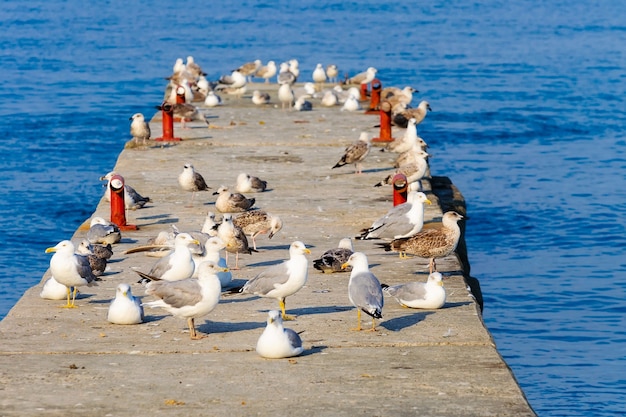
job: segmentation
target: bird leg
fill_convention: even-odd
[[[378,331],[376,329],[376,321],[374,317],[372,317],[372,326],[370,330],[368,330],[374,332]]]
[[[432,274],[434,270],[435,272],[436,270],[436,265],[435,258],[431,258],[429,264],[429,273]]]
[[[74,303],[77,290],[77,287],[74,287],[73,296],[70,303],[70,299],[71,295],[72,292],[70,287],[67,287],[67,301],[66,305],[60,307],[63,308],[77,308]]]
[[[200,335],[196,332],[195,327],[194,318],[188,318],[187,320],[190,333],[190,336],[191,340],[200,340],[207,337],[206,335]]]
[[[282,315],[282,319],[285,321],[288,321],[295,320],[295,317],[286,314],[285,305],[285,300],[286,299],[283,298],[279,299],[279,304],[281,311]]]
[[[361,310],[357,308],[357,314],[358,324],[356,328],[351,329],[351,330],[356,331],[360,331],[362,330],[361,325]]]

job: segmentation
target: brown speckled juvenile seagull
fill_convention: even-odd
[[[463,216],[453,211],[449,211],[444,214],[442,219],[443,227],[438,229],[429,229],[423,230],[411,237],[396,239],[386,244],[382,245],[386,251],[394,251],[399,252],[401,257],[405,257],[408,254],[430,259],[429,266],[430,273],[436,270],[436,266],[435,259],[447,256],[453,252],[456,248],[460,238],[461,232],[457,222],[463,219]]]

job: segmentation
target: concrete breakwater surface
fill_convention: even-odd
[[[310,260],[336,245],[341,238],[354,236],[391,208],[391,186],[373,187],[392,171],[396,155],[374,147],[363,163],[363,174],[355,174],[353,166],[330,169],[363,130],[377,137],[379,117],[357,112],[340,112],[338,107],[302,112],[280,110],[274,86],[258,85],[272,95],[271,105],[255,106],[245,97],[211,109],[201,109],[209,118],[211,129],[201,122],[189,122],[186,129],[175,123],[175,135],[184,139],[179,142],[150,142],[148,146],[130,147],[121,153],[114,169],[131,185],[153,200],[141,209],[126,212],[127,221],[140,229],[124,233],[100,285],[82,289],[75,310],[57,309],[61,302],[40,299],[38,286],[28,291],[0,324],[4,340],[1,358],[5,383],[3,413],[25,415],[44,410],[67,410],[101,414],[131,412],[137,408],[155,414],[167,408],[180,415],[205,409],[216,415],[243,414],[337,415],[417,413],[431,415],[534,415],[482,323],[480,309],[464,278],[468,271],[467,257],[452,255],[437,261],[448,295],[445,307],[438,310],[405,309],[387,297],[376,332],[354,332],[357,313],[347,297],[348,273],[323,274],[309,266],[307,285],[287,300],[287,311],[298,318],[286,325],[302,334],[304,355],[290,360],[264,360],[254,353],[255,344],[265,325],[268,310],[277,308],[276,300],[244,295],[224,296],[213,312],[195,324],[208,338],[190,342],[185,322],[160,310],[146,310],[146,323],[133,326],[117,326],[106,322],[106,311],[119,283],[125,282],[147,302],[133,268],[147,271],[156,259],[143,253],[124,254],[126,250],[146,243],[149,238],[174,225],[181,231],[199,230],[208,211],[215,211],[215,197],[209,192],[187,193],[176,182],[184,165],[191,162],[214,191],[221,185],[233,186],[240,171],[258,175],[268,182],[268,191],[255,194],[255,207],[280,216],[284,227],[270,240],[264,235],[257,239],[258,252],[240,256],[238,269],[231,272],[239,285],[269,266],[287,258],[290,243],[300,239],[311,251]],[[401,259],[370,241],[355,241],[355,250],[366,253],[373,274],[388,285],[427,280],[428,260],[420,258]],[[465,211],[462,194],[432,166],[435,181],[425,180],[422,187],[433,204],[425,210],[426,227],[437,227],[444,210]],[[102,199],[93,216],[109,217],[110,205]],[[159,112],[151,122],[153,137],[160,137],[161,121]],[[78,240],[86,235],[86,227],[81,227],[72,238]],[[393,129],[393,137],[403,135],[403,129]],[[458,254],[466,254],[462,239]]]

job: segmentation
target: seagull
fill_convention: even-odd
[[[251,82],[252,80],[251,81],[252,76],[256,73],[261,66],[262,65],[262,61],[258,59],[256,61],[250,62],[245,63],[236,69],[239,73],[246,77],[247,81]]]
[[[351,95],[346,98],[346,99],[341,109],[341,111],[349,111],[351,112],[358,111],[362,110],[362,107],[359,102],[358,99]]]
[[[144,197],[137,192],[134,188],[129,185],[125,183],[124,186],[124,198],[125,208],[128,210],[135,210],[143,207],[147,203],[153,201],[148,197]],[[117,172],[111,171],[104,176],[100,177],[100,181],[107,181],[105,195],[105,200],[110,202],[110,197],[111,191],[109,185],[111,179]]]
[[[311,254],[310,250],[300,241],[294,241],[290,246],[289,251],[290,259],[269,267],[248,281],[238,292],[248,294],[253,294],[261,297],[274,298],[278,300],[283,320],[293,320],[293,317],[286,315],[285,308],[285,298],[294,294],[304,286],[307,280],[308,274],[308,262],[305,254]]]
[[[226,247],[226,244],[217,236],[212,236],[204,244],[204,255],[192,255],[192,257],[196,266],[192,277],[197,278],[200,272],[200,268],[199,267],[203,262],[208,261],[212,262],[223,268],[227,269],[226,260],[220,256],[220,251]],[[223,288],[232,282],[232,273],[229,271],[224,272],[220,271],[217,275],[222,287]]]
[[[195,106],[191,104],[187,103],[174,103],[172,105],[173,113],[174,117],[179,117],[181,121],[181,127],[186,130],[186,121],[195,121],[204,122],[208,127],[210,124],[206,116]]]
[[[346,82],[346,84],[367,84],[371,82],[375,78],[377,71],[377,69],[373,67],[369,67],[365,72],[362,72],[350,78]]]
[[[206,234],[212,237],[217,235],[217,230],[219,225],[215,220],[215,213],[211,211],[208,211],[208,212],[202,227],[201,232]]]
[[[426,229],[410,237],[395,239],[389,243],[382,244],[386,251],[394,251],[399,252],[401,258],[405,258],[407,253],[424,258],[429,258],[429,273],[436,271],[436,264],[435,259],[444,257],[450,255],[456,248],[460,238],[461,232],[457,222],[465,218],[461,215],[453,211],[448,211],[443,215],[442,222],[443,226],[438,229]]]
[[[336,64],[328,64],[326,68],[326,75],[330,83],[337,83],[337,79],[339,72],[338,68]]]
[[[279,72],[277,78],[277,84],[289,84],[290,86],[294,84],[297,78],[294,73],[290,71],[289,63],[284,62],[280,64]]]
[[[423,151],[419,150],[415,152],[413,158],[414,162],[407,163],[397,168],[393,174],[388,175],[385,179],[374,185],[375,186],[392,185],[393,177],[397,174],[401,174],[405,175],[407,179],[407,183],[413,183],[420,180],[426,176],[428,169],[428,163],[426,158],[430,155]]]
[[[202,317],[210,313],[218,304],[221,292],[221,285],[216,272],[226,272],[227,268],[221,268],[211,261],[201,263],[198,278],[190,278],[178,281],[151,281],[146,286],[146,294],[156,296],[158,300],[145,303],[143,305],[153,308],[159,307],[178,317],[186,318],[188,324],[191,340],[198,340],[207,336],[197,334],[195,327],[194,319]]]
[[[431,202],[424,193],[413,191],[408,193],[406,202],[395,206],[388,211],[385,215],[374,221],[370,227],[361,231],[361,235],[358,238],[362,240],[373,239],[386,239],[390,240],[413,236],[422,230],[424,219],[424,203],[431,204]]]
[[[240,227],[245,234],[250,236],[252,241],[254,250],[257,250],[255,239],[258,235],[268,233],[268,238],[271,239],[276,233],[282,229],[282,222],[280,218],[262,210],[254,210],[242,213],[233,219],[234,225]]]
[[[267,325],[257,342],[256,351],[261,357],[272,359],[277,359],[298,356],[303,352],[302,342],[300,337],[294,330],[283,327],[283,321],[279,311],[275,310],[268,311]]]
[[[261,66],[257,71],[254,76],[258,78],[262,78],[265,79],[266,84],[270,82],[269,80],[276,75],[277,69],[276,65],[274,61],[268,61],[268,62],[265,66]]]
[[[206,183],[203,177],[200,173],[196,172],[193,165],[188,163],[183,166],[183,171],[178,177],[178,182],[181,187],[186,191],[192,192],[191,200],[193,201],[196,192],[201,191],[208,191],[210,188]]]
[[[295,78],[294,82],[297,81],[300,72],[299,67],[299,63],[297,59],[292,59],[288,61],[289,71],[293,74]]]
[[[325,273],[341,272],[346,271],[351,271],[351,266],[343,270],[342,265],[347,262],[347,261],[354,251],[351,238],[344,238],[340,240],[337,248],[331,249],[324,252],[320,258],[313,261],[314,268]]]
[[[254,206],[255,198],[248,198],[240,193],[231,193],[228,187],[222,185],[217,191],[212,194],[218,195],[215,204],[216,209],[223,213],[237,213],[249,210]]]
[[[78,286],[90,286],[97,285],[96,278],[91,269],[87,257],[75,253],[75,246],[70,240],[63,240],[53,247],[49,247],[44,251],[47,253],[55,252],[50,261],[50,272],[57,282],[66,286],[67,302],[63,308],[76,308],[75,301]],[[71,287],[74,288],[70,303]]]
[[[406,108],[411,102],[413,98],[413,93],[417,92],[419,91],[410,86],[406,86],[402,89],[395,87],[387,87],[382,90],[380,94],[380,99],[387,101],[391,104],[392,110],[398,108]]]
[[[394,162],[394,167],[398,168],[405,165],[418,162],[418,159],[424,159],[430,156],[425,150],[428,146],[423,140],[423,139],[418,137],[418,142],[412,146],[412,148],[407,151],[400,153]]]
[[[320,104],[325,107],[332,107],[338,104],[338,98],[334,90],[328,90],[326,91],[325,91],[322,97]]]
[[[382,318],[382,312],[384,300],[381,285],[376,276],[370,272],[367,258],[365,254],[361,252],[355,252],[350,257],[347,262],[342,265],[342,268],[352,266],[348,288],[349,298],[352,304],[357,308],[358,322],[357,328],[353,329],[358,331],[362,330],[361,325],[361,310],[372,317],[372,326],[371,331],[376,331],[376,318]]]
[[[270,96],[267,92],[262,93],[262,92],[258,90],[254,90],[253,93],[251,101],[256,105],[262,105],[270,103]]]
[[[174,239],[174,250],[156,262],[147,274],[137,270],[135,270],[143,279],[173,281],[177,281],[186,279],[192,277],[195,266],[189,246],[193,244],[198,245],[199,241],[195,239],[188,233],[178,233]]]
[[[121,239],[121,233],[118,226],[113,223],[108,221],[101,217],[94,217],[90,223],[90,227],[87,233],[87,239],[90,243],[95,244],[99,243],[105,245],[118,243]]]
[[[327,77],[326,73],[321,63],[318,63],[312,74],[312,79],[319,87],[320,90],[322,86],[325,81],[326,81]]]
[[[404,135],[400,138],[394,140],[385,146],[384,150],[386,151],[398,153],[402,153],[412,149],[414,145],[418,143],[418,138],[416,126],[416,119],[412,118],[409,121],[406,129]]]
[[[306,99],[310,97],[306,95],[305,95],[298,97],[294,103],[294,110],[299,111],[311,111],[313,108],[312,103]]]
[[[107,320],[112,323],[123,325],[138,324],[144,322],[144,313],[141,301],[137,298],[133,297],[130,286],[126,283],[122,283],[117,286],[115,298],[112,301],[108,309]]]
[[[194,78],[197,78],[202,75],[207,75],[195,61],[193,57],[194,56],[187,56],[185,67],[186,70],[191,73]]]
[[[43,285],[40,293],[40,297],[44,299],[55,300],[64,300],[67,295],[68,287],[62,284],[55,280],[53,276],[52,276],[46,280]]]
[[[220,96],[216,94],[212,91],[209,91],[204,101],[204,105],[208,107],[214,107],[222,105],[222,100]]]
[[[237,70],[232,71],[230,75],[222,75],[219,79],[219,84],[235,89],[237,89],[245,86],[247,82],[246,76],[245,76]]]
[[[357,141],[346,148],[344,154],[341,158],[332,168],[337,168],[349,164],[355,164],[355,173],[358,174],[362,173],[362,161],[366,158],[370,151],[371,145],[371,138],[367,132],[361,132],[359,139]]]
[[[143,113],[136,113],[128,119],[132,121],[130,127],[130,133],[134,140],[135,144],[138,144],[139,140],[142,140],[142,144],[145,145],[146,141],[150,139],[151,133],[149,125],[145,120]]]
[[[290,110],[294,101],[294,95],[290,84],[284,83],[286,84],[281,84],[278,90],[278,96],[280,103],[281,101],[281,106],[282,110],[285,110],[285,105]]]
[[[232,214],[228,213],[224,215],[222,222],[217,229],[218,236],[225,244],[226,256],[226,260],[228,260],[228,253],[235,253],[236,257],[235,266],[233,269],[239,269],[238,264],[238,257],[239,253],[251,254],[252,252],[248,245],[248,241],[245,234],[240,227],[234,225],[232,217]]]
[[[382,284],[383,292],[395,298],[401,306],[410,308],[425,309],[439,309],[445,304],[446,298],[446,291],[443,285],[442,274],[438,272],[432,272],[428,277],[427,282],[411,282],[404,284],[389,286]]]
[[[262,192],[266,190],[267,186],[267,181],[262,180],[256,176],[252,176],[246,173],[240,173],[236,180],[236,184],[235,188],[237,192],[241,193],[256,192]]]
[[[92,244],[86,239],[83,239],[79,244],[76,249],[76,253],[83,256],[87,257],[90,267],[94,275],[97,277],[101,276],[104,272],[106,268],[107,264],[107,259],[102,258],[95,254]]]
[[[426,116],[428,111],[432,111],[431,107],[427,101],[421,101],[417,108],[412,109],[406,108],[402,108],[398,111],[394,112],[392,116],[392,120],[394,124],[400,127],[405,127],[410,119],[413,118],[416,120],[416,125],[420,124],[424,120]]]

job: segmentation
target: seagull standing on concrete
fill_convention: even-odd
[[[194,319],[202,317],[210,313],[218,304],[221,292],[221,285],[216,272],[223,272],[228,270],[218,266],[212,262],[207,261],[201,264],[198,279],[192,278],[179,281],[151,281],[146,286],[146,294],[156,296],[158,300],[142,304],[154,308],[159,307],[178,317],[186,318],[188,324],[191,340],[198,340],[207,336],[196,333]]]
[[[196,172],[193,165],[188,163],[184,165],[183,171],[178,177],[178,181],[180,186],[186,191],[192,192],[191,202],[193,200],[196,192],[201,191],[208,191],[210,188],[206,183],[203,176],[200,173]]]
[[[300,241],[294,241],[290,246],[289,253],[290,259],[269,267],[247,282],[238,292],[249,294],[253,294],[261,297],[274,298],[278,300],[283,320],[291,320],[294,318],[286,315],[285,308],[285,298],[294,294],[304,286],[307,280],[308,274],[308,262],[305,255],[310,254],[310,250]]]
[[[355,173],[359,174],[362,173],[362,161],[366,158],[370,151],[371,145],[371,138],[367,132],[361,132],[359,139],[357,141],[346,148],[344,154],[341,158],[332,168],[337,168],[349,164],[355,164]]]
[[[132,121],[130,127],[130,133],[134,140],[135,144],[138,144],[139,140],[142,140],[142,144],[146,146],[146,141],[150,139],[151,133],[149,125],[145,120],[143,113],[136,113],[128,119]]]
[[[370,239],[385,239],[389,240],[402,238],[412,236],[421,231],[424,223],[424,203],[431,204],[431,202],[424,193],[420,192],[412,191],[408,193],[406,202],[392,207],[385,215],[374,221],[370,227],[362,230],[359,239],[365,240]]]
[[[193,244],[198,245],[199,241],[195,239],[188,233],[178,233],[174,239],[174,250],[154,264],[150,271],[146,274],[140,271],[135,270],[142,278],[152,280],[156,279],[170,281],[177,281],[189,278],[193,275],[195,266],[189,246]]]
[[[250,236],[253,243],[254,250],[257,250],[255,238],[262,234],[268,233],[268,238],[271,239],[277,232],[281,230],[283,225],[281,219],[277,216],[273,215],[262,210],[252,210],[240,214],[236,217],[233,220],[234,225],[240,227],[246,235]]]
[[[453,211],[449,211],[444,214],[442,220],[443,227],[436,229],[426,229],[410,237],[395,239],[389,243],[382,245],[386,251],[394,251],[399,252],[400,257],[406,257],[406,253],[429,259],[429,273],[436,271],[436,258],[441,258],[450,255],[457,248],[461,233],[458,222],[465,217]]]
[[[44,252],[48,253],[55,252],[50,261],[50,271],[57,282],[67,287],[67,302],[64,308],[76,308],[75,301],[78,286],[90,286],[97,285],[96,278],[91,269],[87,257],[75,253],[75,247],[70,240],[65,240],[58,243],[56,246],[47,248]],[[70,287],[74,287],[73,294],[70,301],[71,291]]]
[[[367,258],[365,254],[361,252],[354,252],[342,267],[352,266],[352,269],[348,286],[349,299],[353,305],[357,308],[358,322],[357,328],[353,329],[358,331],[362,330],[361,325],[361,310],[372,317],[372,331],[376,331],[376,323],[375,319],[382,318],[383,298],[382,288],[380,283],[374,274],[370,272]]]

